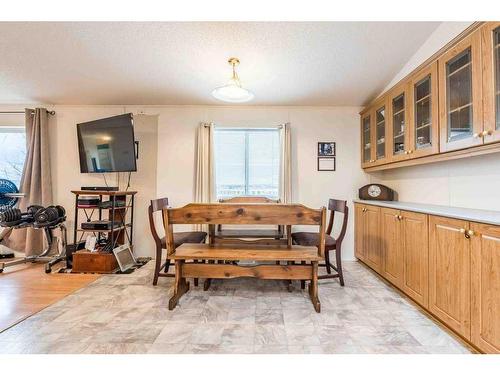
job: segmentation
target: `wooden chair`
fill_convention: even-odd
[[[160,277],[175,277],[175,275],[168,272],[170,265],[170,260],[167,255],[166,263],[161,264],[162,257],[162,249],[167,249],[166,244],[166,237],[160,238],[156,230],[154,219],[154,213],[162,210],[162,217],[164,214],[164,210],[168,208],[168,198],[162,198],[160,199],[152,200],[148,210],[150,227],[156,246],[156,261],[153,281],[153,285],[157,285],[158,279]],[[173,234],[173,241],[175,248],[185,243],[204,243],[207,235],[207,232],[196,231],[191,232],[178,232]],[[195,280],[195,285],[198,285],[198,280]],[[160,272],[164,269],[164,273]]]
[[[325,238],[325,263],[318,266],[326,267],[327,275],[319,276],[319,279],[338,278],[341,286],[344,286],[344,280],[341,259],[341,246],[346,232],[348,220],[348,212],[347,201],[333,199],[329,199],[329,203],[328,208],[331,212]],[[303,232],[297,232],[292,234],[292,239],[294,244],[305,246],[319,246],[319,233]],[[336,212],[343,213],[343,222],[341,230],[337,238],[332,237],[331,234],[334,223],[334,217]],[[331,264],[329,254],[334,249],[336,253],[336,266]],[[331,269],[333,268],[337,273],[332,275]]]
[[[311,301],[316,311],[320,313],[320,303],[318,295],[318,263],[324,260],[326,209],[311,209],[299,204],[193,204],[179,208],[164,210],[164,222],[167,241],[167,257],[175,261],[175,280],[174,294],[169,302],[169,310],[175,308],[181,296],[189,290],[189,284],[185,278],[223,279],[241,277],[253,277],[261,279],[310,281],[309,290]],[[173,226],[177,224],[208,224],[211,232],[218,225],[286,225],[287,233],[291,233],[291,225],[312,225],[319,226],[319,246],[303,246],[293,245],[291,237],[287,237],[287,244],[262,245],[253,243],[245,244],[215,244],[211,241],[207,244],[184,244],[175,248]],[[230,263],[216,264],[219,260],[232,262],[237,261],[275,262],[280,261],[287,262],[287,265],[275,264],[258,264],[254,266],[246,266]],[[189,260],[207,261],[207,263],[185,263]]]

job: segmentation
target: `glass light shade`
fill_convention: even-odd
[[[246,102],[252,100],[254,96],[254,94],[248,90],[243,88],[237,79],[232,79],[225,85],[217,88],[212,91],[212,94],[216,99],[227,102],[238,103]]]

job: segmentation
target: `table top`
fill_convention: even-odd
[[[496,211],[476,209],[457,207],[438,205],[407,202],[387,201],[378,201],[355,199],[354,202],[364,204],[390,208],[395,209],[410,211],[427,214],[452,218],[488,224],[495,225],[500,225],[500,211]]]

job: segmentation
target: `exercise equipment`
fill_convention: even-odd
[[[0,214],[6,210],[14,208],[20,198],[24,196],[24,194],[20,194],[16,186],[12,181],[5,179],[0,179]],[[4,247],[5,248],[0,248],[0,259],[14,258],[15,255],[14,252]],[[0,232],[0,245],[7,233]]]
[[[5,228],[0,234],[0,242],[14,230],[24,228],[31,228],[43,230],[47,246],[41,255],[25,257],[21,259],[7,262],[0,262],[0,273],[3,272],[4,268],[29,262],[46,262],[45,269],[46,274],[52,271],[52,266],[66,259],[67,233],[65,224],[66,218],[66,210],[61,206],[49,206],[45,208],[37,205],[33,205],[28,207],[26,212],[22,212],[17,208],[10,207],[0,212],[0,226]],[[56,230],[60,231],[59,239],[55,234]],[[54,250],[58,250],[55,255],[50,255]]]

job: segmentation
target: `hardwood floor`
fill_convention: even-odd
[[[44,264],[26,264],[4,269],[6,270],[0,275],[0,299],[1,303],[0,316],[0,332],[21,321],[50,305],[62,299],[66,296],[90,283],[100,277],[99,275],[89,274],[68,274],[56,273],[48,274],[44,273]]]

